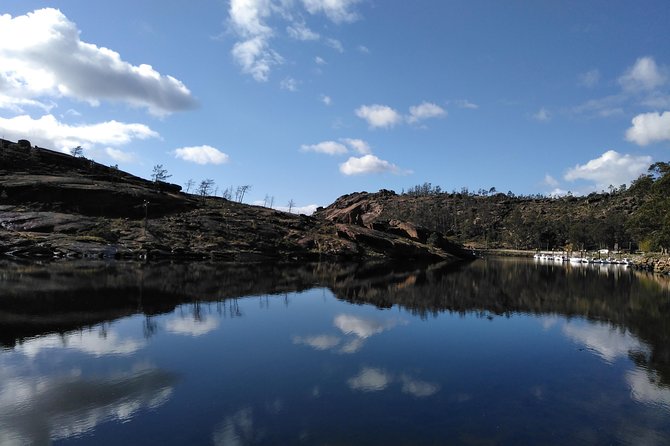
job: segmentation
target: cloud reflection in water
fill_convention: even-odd
[[[649,348],[641,342],[627,330],[623,331],[607,323],[596,322],[580,323],[575,323],[567,322],[563,327],[563,332],[567,337],[580,344],[584,345],[606,361],[610,363],[620,357],[627,357],[629,352],[648,352]]]
[[[196,337],[206,334],[218,328],[220,321],[214,317],[208,316],[200,319],[193,317],[176,317],[167,321],[165,325],[167,331],[176,334],[181,334]]]
[[[42,352],[52,349],[60,349],[65,348],[78,351],[96,356],[115,355],[129,355],[143,348],[147,343],[143,340],[139,340],[131,338],[123,338],[114,331],[108,331],[103,334],[100,332],[92,330],[68,333],[63,335],[57,334],[52,334],[30,339],[23,342],[15,347],[15,351],[22,353],[30,358],[34,358]]]
[[[0,444],[48,444],[54,440],[64,439],[91,431],[100,423],[113,420],[125,421],[131,418],[142,408],[155,408],[165,403],[171,396],[176,379],[175,375],[153,368],[146,368],[129,373],[105,378],[86,379],[76,374],[57,377],[17,377],[5,380],[0,385]]]
[[[338,336],[326,334],[307,336],[293,336],[292,340],[294,344],[300,344],[309,346],[317,350],[328,350],[340,346],[339,353],[351,354],[357,352],[364,346],[365,340],[373,336],[393,328],[399,325],[406,324],[406,321],[395,319],[390,319],[385,321],[363,318],[355,315],[347,314],[338,314],[333,321],[333,325],[341,331],[345,337],[344,339]]]
[[[404,373],[397,377],[383,369],[371,367],[363,367],[357,375],[347,380],[347,384],[351,390],[365,392],[375,392],[384,390],[390,385],[396,383],[400,383],[402,392],[418,398],[428,397],[433,395],[441,389],[439,384],[421,380]]]

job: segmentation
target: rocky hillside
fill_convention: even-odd
[[[466,257],[467,253],[438,233],[431,233],[431,239],[416,234],[425,230],[401,221],[370,227],[286,213],[263,207],[247,205],[219,198],[184,194],[178,185],[145,180],[87,159],[31,146],[28,141],[12,142],[0,140],[0,256],[50,259],[65,257],[215,259],[239,261],[391,258],[444,260],[455,261]]]
[[[645,195],[634,188],[624,191],[594,194],[584,197],[569,196],[558,198],[534,197],[518,197],[506,194],[481,195],[458,193],[397,194],[392,191],[383,190],[377,193],[356,193],[343,196],[330,206],[318,210],[315,216],[329,221],[375,227],[384,222],[393,221],[406,221],[427,229],[426,235],[433,231],[439,232],[460,243],[479,248],[539,249],[561,249],[569,246],[575,249],[595,249],[601,247],[628,249],[637,247],[640,241],[629,228],[631,217],[645,201]]]

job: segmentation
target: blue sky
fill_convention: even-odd
[[[0,6],[0,134],[7,139],[26,138],[41,146],[62,150],[81,145],[86,156],[149,179],[154,164],[165,166],[176,184],[213,178],[220,192],[229,186],[252,185],[245,202],[258,202],[271,195],[277,208],[293,199],[300,208],[328,204],[342,194],[363,190],[401,189],[428,181],[447,190],[491,188],[518,193],[585,193],[632,181],[653,162],[670,159],[670,3],[666,1],[420,1],[338,0],[126,1],[60,1],[4,0]]]

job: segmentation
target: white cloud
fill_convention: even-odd
[[[626,139],[639,145],[644,146],[652,143],[666,140],[670,140],[670,111],[666,111],[661,114],[653,112],[649,113],[639,114],[632,119],[632,126],[626,131]]]
[[[5,109],[17,113],[25,114],[25,108],[28,107],[37,108],[47,113],[49,113],[56,105],[52,102],[48,103],[23,97],[8,96],[0,93],[0,109]]]
[[[409,123],[415,123],[419,121],[431,118],[435,118],[445,116],[447,114],[445,110],[437,105],[433,103],[428,102],[424,102],[418,105],[409,107],[409,111],[410,113],[407,119]]]
[[[105,147],[105,153],[111,158],[115,161],[120,162],[130,163],[136,161],[136,155],[133,153],[127,152],[117,149],[110,147]]]
[[[218,328],[219,324],[219,320],[213,317],[206,317],[201,319],[191,318],[176,317],[167,321],[165,326],[167,331],[175,334],[179,334],[197,337],[208,333]]]
[[[332,102],[332,100],[330,96],[325,95],[321,95],[320,98],[321,102],[323,102],[326,106],[330,106]]]
[[[359,45],[358,47],[357,45],[357,49],[360,53],[365,54],[369,54],[370,52],[369,48],[363,45]]]
[[[243,72],[249,74],[258,82],[264,82],[268,80],[272,67],[283,62],[283,58],[269,46],[269,41],[273,35],[273,30],[264,22],[273,12],[270,0],[230,0],[229,19],[233,28],[242,39],[234,44],[232,51],[233,58],[241,67]]]
[[[534,119],[541,122],[545,122],[550,120],[551,119],[551,115],[550,113],[546,108],[542,107],[539,111],[532,115],[533,119]]]
[[[594,182],[596,189],[604,190],[610,185],[618,185],[630,182],[646,171],[652,162],[651,156],[635,156],[627,154],[622,155],[613,150],[609,150],[597,158],[589,161],[583,165],[577,165],[566,172],[564,179],[568,181],[584,180]]]
[[[316,56],[314,60],[317,65],[324,65],[328,63],[322,58],[318,56]]]
[[[271,69],[274,66],[283,63],[283,59],[278,53],[271,49],[265,36],[256,36],[256,37],[236,43],[232,50],[232,54],[237,63],[241,66],[242,71],[250,75],[258,82],[264,82],[268,80]]]
[[[187,161],[202,165],[209,164],[222,164],[229,161],[229,156],[215,148],[208,145],[203,145],[201,146],[185,147],[176,149],[173,153],[175,157]]]
[[[309,204],[311,205],[299,206],[293,206],[291,209],[291,213],[296,214],[312,215],[316,210],[320,206],[316,204]],[[275,209],[286,212],[290,211],[289,210],[288,206],[276,206]]]
[[[331,155],[336,155],[348,153],[347,147],[343,144],[339,143],[335,141],[324,141],[319,143],[310,145],[301,145],[301,151],[306,152],[313,152],[326,154]]]
[[[329,19],[335,23],[352,22],[358,19],[358,14],[350,8],[361,0],[302,0],[302,2],[309,13],[312,14],[324,13]]]
[[[412,173],[409,171],[403,171],[397,166],[387,161],[380,159],[374,155],[369,154],[359,157],[351,157],[345,162],[340,165],[339,171],[346,175],[354,175],[372,173],[378,173],[389,172],[395,174],[401,174]]]
[[[252,37],[264,35],[272,35],[272,29],[263,22],[268,18],[272,12],[270,0],[230,0],[229,16],[230,21],[237,32],[246,37]]]
[[[551,187],[555,187],[559,185],[559,183],[555,178],[548,174],[546,174],[543,182],[544,182],[545,185],[547,185]]]
[[[292,78],[288,77],[287,77],[280,82],[280,88],[291,92],[296,92],[298,89],[298,81]]]
[[[340,141],[342,141],[354,150],[360,154],[364,155],[371,154],[372,152],[371,148],[368,143],[360,139],[345,138]]]
[[[22,115],[7,119],[0,117],[0,132],[8,139],[28,139],[34,144],[45,147],[68,152],[70,148],[80,145],[85,146],[100,144],[115,146],[126,144],[136,139],[158,138],[158,134],[145,125],[136,123],[128,124],[116,121],[109,121],[95,124],[71,125],[59,122],[53,115],[45,115],[38,119],[34,119],[26,115]]]
[[[365,392],[371,392],[384,390],[392,381],[392,376],[382,369],[368,367],[364,367],[358,374],[347,381],[349,387],[353,390],[357,390]]]
[[[344,53],[344,48],[342,44],[339,40],[333,38],[329,38],[325,40],[325,41],[328,46],[334,49],[340,53]]]
[[[648,90],[652,90],[662,85],[666,82],[667,78],[666,74],[657,65],[652,57],[647,56],[639,58],[632,67],[631,67],[619,78],[619,82],[624,89],[629,91]]]
[[[320,35],[310,29],[303,23],[294,23],[286,28],[287,33],[291,38],[302,41],[314,41],[320,39]]]
[[[364,105],[355,110],[355,114],[360,118],[366,120],[371,128],[390,128],[402,122],[402,116],[397,111],[386,105],[372,104],[374,105]]]
[[[564,196],[568,194],[568,191],[557,187],[547,193],[548,196],[553,197],[560,197]]]
[[[593,69],[579,75],[579,85],[590,88],[595,87],[599,83],[600,79],[600,73],[598,69]]]
[[[3,86],[4,94],[20,100],[47,96],[56,97],[69,97],[96,105],[102,100],[121,101],[139,107],[145,107],[152,113],[159,115],[195,107],[196,103],[187,87],[180,81],[171,76],[162,75],[146,63],[136,66],[122,60],[120,55],[113,50],[81,41],[78,27],[57,9],[45,8],[20,16],[0,15],[0,82]]]

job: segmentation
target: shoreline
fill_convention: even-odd
[[[670,256],[666,254],[656,253],[648,253],[644,254],[628,254],[627,257],[633,261],[632,268],[662,274],[670,275]],[[471,249],[477,256],[484,257],[492,256],[507,257],[516,257],[531,258],[537,253],[551,253],[552,251],[523,250],[513,249],[499,249],[494,248],[490,249]],[[564,251],[553,251],[554,252],[566,252]]]

